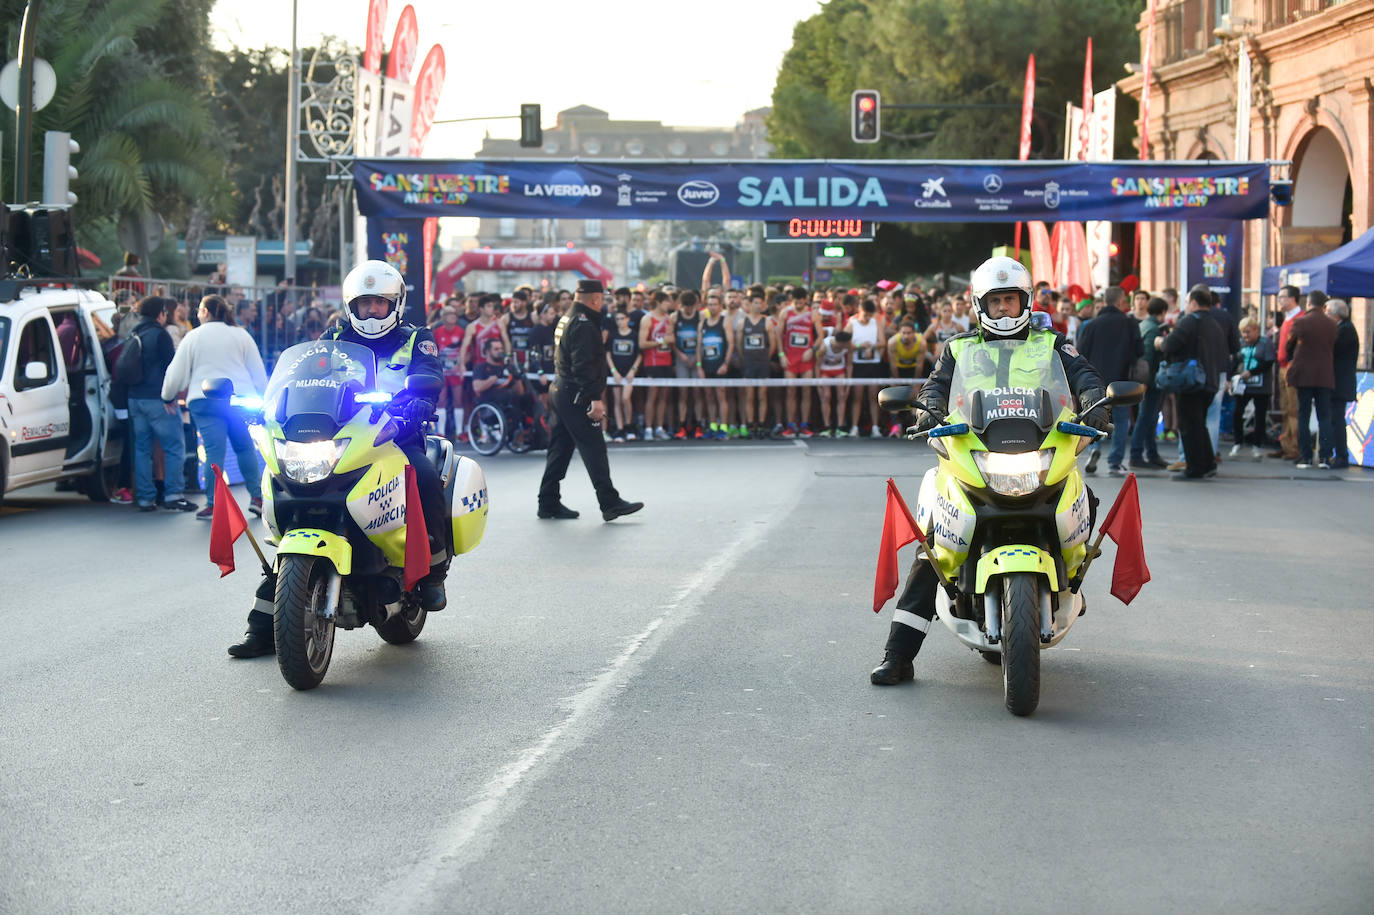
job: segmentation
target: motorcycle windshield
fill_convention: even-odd
[[[305,413],[326,415],[338,422],[346,421],[357,411],[356,396],[374,390],[376,382],[375,356],[370,349],[358,344],[332,340],[318,340],[292,346],[283,352],[269,381],[264,396],[265,413],[282,423],[293,416]]]
[[[1060,358],[1046,337],[1043,342],[1004,340],[978,342],[965,349],[957,359],[949,396],[949,408],[981,433],[990,423],[1005,419],[1031,420],[1040,430],[1049,430],[1064,408],[1074,410],[1074,401]]]

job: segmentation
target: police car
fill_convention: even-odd
[[[124,438],[122,421],[116,421],[110,398],[111,375],[96,330],[96,319],[110,326],[116,306],[97,293],[60,280],[0,280],[0,501],[17,488],[70,479],[94,501],[108,501],[114,491]]]

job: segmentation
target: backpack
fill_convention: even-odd
[[[117,383],[126,387],[130,387],[140,384],[143,380],[144,371],[143,350],[141,339],[138,333],[132,333],[119,349],[113,368],[113,377]]]

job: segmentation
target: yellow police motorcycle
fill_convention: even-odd
[[[265,462],[263,485],[263,519],[277,548],[274,623],[276,653],[282,675],[295,689],[310,689],[322,682],[330,662],[336,628],[353,629],[371,624],[385,641],[396,645],[411,642],[422,632],[427,616],[415,593],[403,590],[407,520],[405,473],[408,459],[394,441],[412,420],[387,412],[394,399],[402,403],[407,395],[433,401],[435,379],[398,373],[385,366],[380,379],[373,351],[359,344],[323,339],[292,346],[281,355],[262,398],[233,396],[229,379],[209,379],[202,385],[207,396],[227,397],[251,416],[250,430]],[[444,488],[447,525],[443,533],[450,556],[472,551],[483,537],[488,511],[488,494],[483,472],[473,460],[455,455],[449,441],[429,435],[426,454],[438,470]]]
[[[940,460],[922,479],[915,520],[927,538],[945,586],[937,590],[936,614],[960,641],[1002,667],[1005,704],[1014,715],[1030,715],[1039,703],[1041,651],[1059,643],[1085,609],[1081,587],[1089,556],[1088,539],[1095,521],[1096,500],[1088,490],[1075,458],[1103,433],[1081,423],[1081,416],[1102,405],[1130,405],[1143,399],[1144,386],[1126,381],[1111,384],[1104,399],[1078,413],[1064,369],[1052,349],[1043,354],[1021,341],[993,340],[972,343],[959,356],[951,383],[947,415],[935,415],[941,425],[906,437],[926,440]],[[879,404],[890,411],[913,407],[911,386],[897,386],[880,391]]]

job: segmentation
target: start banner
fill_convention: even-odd
[[[864,218],[880,222],[1151,221],[1240,220],[1264,217],[1269,205],[1269,166],[1263,162],[1194,162],[932,161],[732,160],[673,162],[630,162],[622,160],[436,160],[397,158],[357,160],[352,167],[361,212],[370,218],[475,217],[761,220]]]

